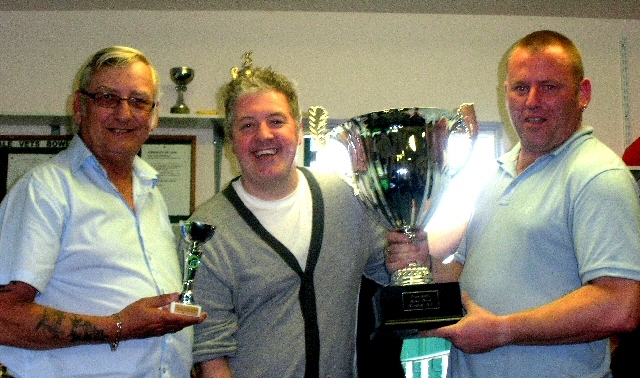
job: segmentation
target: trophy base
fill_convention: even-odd
[[[200,317],[201,313],[201,306],[197,305],[190,305],[177,302],[172,302],[170,305],[170,312],[173,313],[190,316],[196,317]]]
[[[170,109],[170,113],[175,114],[188,114],[190,113],[190,109],[185,105],[177,105],[171,108]]]
[[[403,337],[417,336],[417,332],[454,324],[463,317],[463,311],[459,285],[456,281],[449,283],[442,283],[384,287],[377,293],[379,300],[376,316],[377,332],[394,332]]]

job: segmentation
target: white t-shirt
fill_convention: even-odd
[[[256,217],[265,228],[270,233],[291,251],[298,261],[304,272],[310,243],[312,224],[312,198],[308,183],[302,173],[298,170],[298,184],[294,192],[281,200],[268,201],[260,199],[246,192],[241,184],[241,180],[236,180],[232,184],[238,195],[245,205]]]

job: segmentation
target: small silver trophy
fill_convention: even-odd
[[[171,79],[176,85],[175,89],[177,90],[178,96],[176,103],[170,110],[171,113],[180,114],[189,114],[190,110],[184,102],[184,93],[187,89],[187,85],[193,80],[194,76],[194,69],[187,67],[174,67],[170,69],[170,75]]]
[[[328,134],[329,138],[339,141],[346,149],[351,160],[351,183],[360,201],[371,215],[389,230],[398,230],[412,237],[426,226],[447,187],[447,181],[466,161],[477,133],[477,125],[473,104],[464,104],[455,112],[434,108],[402,108],[386,110],[355,117],[331,130]],[[391,330],[423,330],[455,323],[462,317],[462,308],[458,283],[434,283],[429,260],[425,267],[414,262],[393,274],[391,285],[380,290],[380,307],[377,314],[378,329]],[[456,167],[451,164],[451,144],[467,147],[462,149],[465,156],[456,160],[463,163]]]
[[[183,239],[188,245],[184,252],[183,289],[180,295],[179,302],[172,302],[170,306],[170,312],[179,314],[199,317],[201,313],[201,306],[194,304],[194,297],[192,288],[197,268],[200,264],[202,252],[201,246],[212,238],[216,227],[204,223],[189,221],[182,221],[180,225],[181,233]]]

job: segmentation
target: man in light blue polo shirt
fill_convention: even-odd
[[[179,296],[181,277],[176,247],[165,203],[157,187],[158,173],[136,155],[157,124],[158,81],[156,72],[142,52],[126,47],[110,47],[97,52],[81,70],[74,98],[74,121],[80,128],[69,147],[46,163],[34,168],[16,183],[0,205],[0,361],[14,377],[54,378],[65,377],[189,377],[191,366],[192,329],[187,327],[204,320],[205,315],[199,318],[172,314],[165,308]]]
[[[591,100],[591,82],[583,76],[583,67],[579,51],[565,35],[550,31],[537,31],[521,39],[510,52],[505,87],[509,113],[520,140],[514,149],[499,159],[499,168],[480,195],[476,208],[451,263],[439,266],[434,276],[441,279],[459,277],[466,314],[458,324],[425,332],[424,336],[445,337],[453,343],[449,364],[449,377],[531,377],[565,377],[598,378],[611,376],[609,336],[636,329],[640,316],[640,207],[636,183],[621,159],[593,136],[593,129],[582,125],[582,114]],[[391,254],[426,253],[425,243],[409,244],[399,235],[389,235]]]

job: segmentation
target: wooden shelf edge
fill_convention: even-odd
[[[50,127],[53,125],[61,125],[70,126],[73,122],[71,116],[67,115],[43,114],[0,114],[0,125],[25,126],[35,126]],[[159,122],[159,127],[166,128],[186,128],[209,129],[222,125],[222,117],[214,115],[175,115],[161,115]]]

